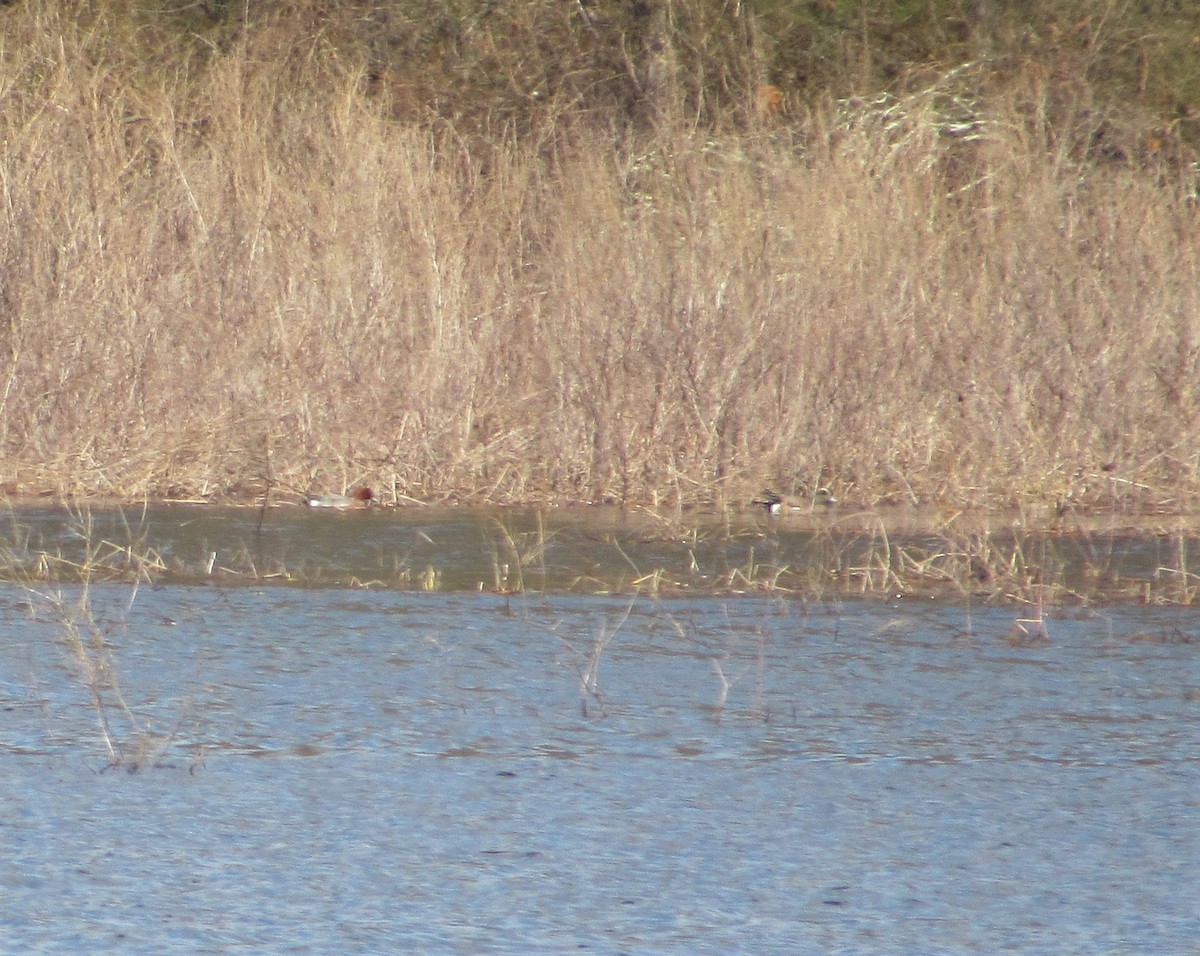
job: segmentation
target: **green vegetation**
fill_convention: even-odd
[[[0,8],[0,485],[9,495],[271,497],[369,482],[385,500],[572,501],[727,504],[747,501],[765,487],[801,494],[826,484],[844,501],[940,501],[979,508],[1041,502],[1063,514],[1082,509],[1189,511],[1200,488],[1200,333],[1196,201],[1200,14],[1179,3],[836,2],[735,4],[713,0],[507,0],[429,4],[375,0],[72,3],[24,0]]]

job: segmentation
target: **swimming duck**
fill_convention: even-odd
[[[350,495],[339,495],[327,494],[306,496],[303,502],[306,506],[314,508],[328,508],[342,510],[368,507],[375,498],[373,490],[366,486],[355,489]]]
[[[807,503],[796,497],[780,495],[772,491],[764,491],[762,495],[753,499],[751,503],[765,508],[768,514],[777,515],[787,512],[801,512],[823,507],[831,507],[840,503],[828,488],[820,487],[814,492],[811,501]]]

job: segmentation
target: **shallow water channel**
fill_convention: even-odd
[[[462,572],[463,587],[437,590],[202,584],[94,584],[83,607],[77,586],[37,595],[17,585],[0,586],[0,934],[6,952],[63,952],[838,953],[1192,953],[1200,936],[1200,616],[1185,610],[1122,607],[1048,615],[1036,628],[1021,609],[938,602],[712,594],[681,597],[544,592],[505,596],[469,589],[470,573],[493,574],[486,559]],[[339,567],[378,560],[379,548],[355,559],[308,544],[306,559],[336,581]],[[445,581],[457,559],[431,551]],[[563,540],[583,552],[585,536]]]

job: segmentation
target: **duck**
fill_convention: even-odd
[[[839,501],[828,488],[820,487],[813,494],[811,501],[807,503],[798,498],[790,496],[783,496],[768,490],[752,500],[752,504],[765,508],[769,515],[778,515],[788,512],[801,512],[820,508],[836,506]]]
[[[348,495],[322,494],[311,494],[304,497],[303,504],[308,507],[315,508],[326,508],[338,510],[356,509],[369,507],[376,498],[371,488],[364,486],[356,489]]]

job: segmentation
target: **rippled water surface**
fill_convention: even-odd
[[[133,720],[105,693],[102,707],[123,765],[111,769],[95,702],[61,617],[47,601],[10,585],[0,591],[0,935],[8,952],[82,952],[821,953],[1192,953],[1200,936],[1200,621],[1193,612],[1120,609],[1019,624],[1020,611],[909,603],[815,603],[754,597],[673,599],[188,586],[104,586],[90,595],[95,628],[75,614],[85,659],[116,677]]]

